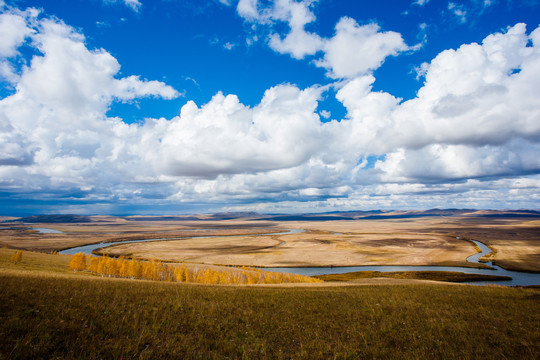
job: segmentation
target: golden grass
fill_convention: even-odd
[[[413,285],[291,288],[211,286],[89,277],[60,273],[25,271],[18,273],[14,269],[0,272],[0,359],[51,359],[81,358],[90,359],[291,359],[366,358],[389,359],[536,359],[540,349],[540,291],[531,289],[435,285]]]

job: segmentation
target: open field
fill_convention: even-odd
[[[401,265],[427,265],[474,266],[466,262],[466,258],[476,252],[475,246],[467,238],[483,241],[494,250],[492,257],[496,264],[511,270],[540,272],[540,220],[536,217],[505,217],[501,214],[475,212],[449,216],[431,216],[411,218],[401,218],[399,214],[394,218],[386,214],[384,219],[363,219],[343,220],[338,216],[326,216],[324,221],[306,220],[302,217],[286,221],[254,216],[216,218],[209,215],[199,216],[162,218],[142,217],[92,217],[86,223],[68,223],[34,224],[33,227],[45,227],[64,232],[60,234],[46,234],[25,230],[29,225],[20,225],[16,228],[0,230],[0,243],[10,247],[43,251],[53,251],[93,243],[143,239],[180,239],[116,245],[106,248],[102,252],[116,256],[124,255],[144,259],[156,258],[165,261],[226,265],[265,266],[269,267],[310,266]],[[305,233],[284,235],[277,233],[290,228],[307,230]],[[200,239],[191,236],[229,236]],[[272,235],[252,236],[272,232],[277,232]]]
[[[20,264],[9,263],[9,255],[15,251],[0,248],[0,359],[73,358],[130,359],[181,358],[220,359],[290,359],[364,358],[409,359],[443,358],[448,359],[537,359],[540,349],[540,291],[536,289],[451,285],[394,279],[363,279],[363,286],[339,286],[323,284],[311,287],[212,286],[107,278],[67,270],[68,256],[24,253]]]
[[[105,254],[116,256],[124,255],[140,258],[157,258],[164,261],[232,265],[242,265],[268,267],[310,266],[347,266],[384,264],[389,265],[472,265],[465,262],[466,257],[476,252],[472,243],[449,236],[442,236],[435,234],[376,234],[350,234],[336,235],[329,233],[307,231],[299,234],[248,237],[244,236],[223,238],[187,239],[114,245],[103,250]]]

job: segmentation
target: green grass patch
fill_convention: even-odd
[[[415,279],[426,280],[431,280],[451,282],[462,282],[485,281],[494,281],[511,280],[511,277],[494,275],[471,274],[458,272],[436,271],[406,271],[390,272],[368,271],[361,271],[338,274],[333,274],[314,276],[316,278],[326,281],[349,281],[358,279],[377,278]]]

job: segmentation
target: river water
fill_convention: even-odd
[[[326,267],[284,267],[264,268],[265,271],[284,272],[310,276],[318,275],[333,274],[361,271],[377,271],[384,272],[407,271],[446,271],[476,274],[508,276],[513,280],[503,281],[481,281],[469,282],[469,284],[478,285],[497,284],[499,285],[512,286],[540,285],[540,274],[536,273],[530,273],[506,270],[489,262],[485,264],[494,269],[484,269],[463,267],[441,266],[410,266],[406,265],[392,266],[360,266]],[[159,238],[123,241],[93,244],[67,249],[59,253],[72,255],[81,252],[93,256],[92,251],[97,249],[106,247],[117,244],[123,244],[139,242],[186,239],[228,237],[230,236],[192,236],[188,237],[168,238]],[[472,240],[482,251],[467,258],[467,261],[473,263],[479,263],[479,258],[491,252],[491,249],[479,241]],[[251,236],[276,235],[286,235],[304,232],[306,230],[296,229],[288,229],[288,231],[280,233],[257,234]],[[40,231],[45,229],[39,228]]]
[[[38,231],[40,233],[58,234],[64,233],[62,231],[56,230],[45,228],[31,228],[34,230]]]

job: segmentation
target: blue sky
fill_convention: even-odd
[[[539,1],[483,0],[453,1],[423,0],[348,1],[248,0],[98,0],[0,1],[0,202],[3,216],[39,213],[151,214],[254,210],[262,212],[312,212],[378,209],[473,208],[538,208],[540,181],[540,85],[540,5]]]

